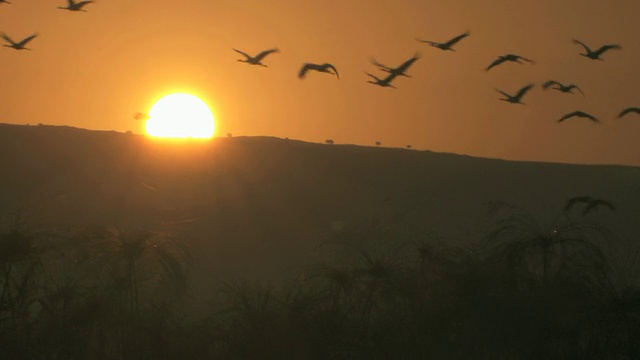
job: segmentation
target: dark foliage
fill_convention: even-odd
[[[33,231],[23,226],[13,226],[0,233],[0,359],[468,359],[630,359],[640,354],[640,288],[629,272],[611,264],[611,251],[621,242],[607,230],[592,222],[574,221],[565,213],[546,226],[521,209],[510,207],[480,243],[461,246],[435,239],[387,240],[393,247],[379,246],[388,235],[379,227],[348,231],[324,246],[342,255],[337,260],[315,265],[299,278],[280,284],[261,284],[248,281],[220,282],[208,313],[188,318],[183,315],[189,258],[186,248],[166,234],[120,231],[113,229],[86,229],[52,233]],[[632,261],[624,266],[633,271],[637,263]]]

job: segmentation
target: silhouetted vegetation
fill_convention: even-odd
[[[275,285],[246,281],[219,281],[206,312],[186,317],[188,271],[191,260],[185,245],[166,234],[124,231],[108,228],[39,232],[17,221],[4,228],[0,236],[0,357],[4,359],[470,359],[627,359],[640,354],[640,291],[635,253],[607,229],[582,217],[575,219],[563,211],[547,225],[522,209],[493,204],[489,215],[497,218],[490,231],[474,244],[459,245],[432,237],[421,239],[394,239],[378,223],[364,229],[344,229],[320,247],[331,254],[296,278]]]

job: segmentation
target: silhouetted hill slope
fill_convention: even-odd
[[[127,228],[169,231],[188,240],[199,248],[199,255],[216,275],[245,275],[276,276],[314,256],[314,249],[330,235],[373,224],[382,229],[379,233],[393,241],[431,234],[464,238],[467,233],[477,237],[488,225],[486,201],[505,201],[525,208],[540,218],[549,220],[559,214],[567,198],[581,194],[604,198],[618,205],[617,213],[600,209],[586,216],[603,222],[625,237],[637,236],[640,222],[640,167],[594,166],[504,161],[424,151],[342,145],[326,145],[264,137],[217,138],[212,141],[194,143],[157,141],[138,135],[49,126],[21,126],[0,124],[0,215],[7,217],[19,210],[33,223],[47,225],[111,225]]]

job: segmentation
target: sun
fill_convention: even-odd
[[[210,138],[214,135],[215,124],[213,114],[205,102],[193,95],[185,93],[175,93],[163,97],[156,102],[149,111],[146,123],[146,130],[147,134],[153,137],[170,138]]]

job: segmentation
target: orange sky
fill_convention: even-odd
[[[372,145],[378,139],[385,146],[403,147],[410,143],[414,148],[508,159],[586,163],[640,164],[640,116],[631,114],[621,120],[615,117],[626,106],[640,106],[640,29],[638,0],[497,0],[485,1],[361,0],[312,2],[305,0],[225,0],[155,1],[105,0],[86,6],[87,12],[75,13],[55,9],[66,1],[14,0],[12,5],[0,4],[0,30],[17,39],[38,31],[40,36],[29,44],[33,52],[0,48],[1,89],[0,94],[0,122],[67,125],[92,129],[143,132],[143,122],[132,117],[136,111],[146,111],[156,99],[171,92],[184,91],[198,95],[211,106],[216,118],[217,135],[266,135],[321,142],[331,137],[337,143]],[[413,77],[395,79],[397,90],[368,85],[364,71],[380,74],[368,61],[372,56],[395,67],[418,50],[423,55],[408,72]],[[577,83],[588,96],[570,95],[537,87],[524,97],[525,106],[502,103],[496,87],[512,93],[529,82],[541,83],[550,79]],[[596,48],[605,43],[620,43],[624,49],[603,54],[604,62],[589,60],[577,55],[582,49],[570,41],[575,37]],[[265,58],[266,68],[239,63],[232,46],[253,54],[276,45],[282,52]],[[296,76],[303,62],[331,62],[339,69],[341,80],[326,74],[312,73],[303,81]],[[471,36],[456,45],[457,52],[444,52],[416,41],[415,37],[444,41],[469,29]],[[505,64],[485,73],[484,68],[500,54],[514,53],[537,60],[537,65]],[[565,112],[581,109],[602,119],[600,126],[578,118],[560,124],[556,122]]]

